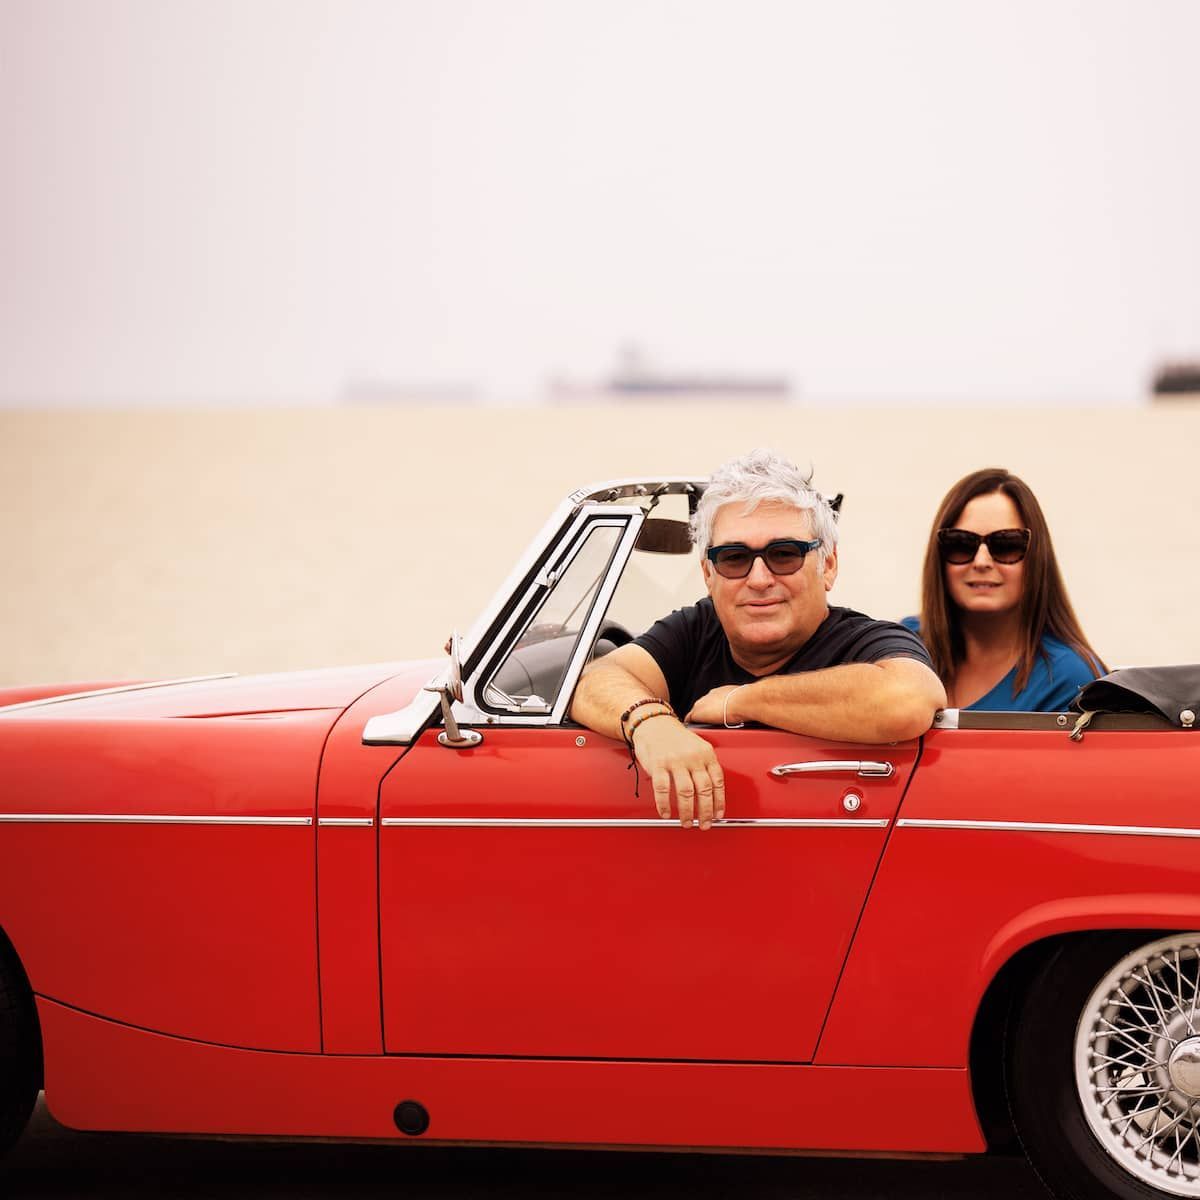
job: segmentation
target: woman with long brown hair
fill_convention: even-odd
[[[949,490],[935,516],[924,562],[920,619],[908,617],[904,623],[923,638],[953,707],[1013,711],[1060,711],[1068,706],[1080,686],[1104,672],[1104,665],[1085,637],[1068,598],[1042,509],[1028,485],[1002,468],[986,468],[964,477]]]

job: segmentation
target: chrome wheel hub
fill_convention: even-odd
[[[1183,1095],[1193,1099],[1200,1098],[1200,1037],[1189,1037],[1178,1043],[1171,1052],[1168,1062],[1168,1074],[1174,1089]]]
[[[1200,1198],[1200,932],[1161,939],[1128,955],[1101,980],[1086,1002],[1078,1024],[1075,1045],[1076,1084],[1083,1112],[1091,1129],[1106,1152],[1136,1178],[1167,1194]]]

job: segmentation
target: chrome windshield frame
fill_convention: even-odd
[[[527,595],[537,576],[554,559],[558,545],[567,545],[584,508],[600,509],[603,516],[621,517],[629,521],[587,622],[598,625],[625,566],[646,511],[639,505],[619,506],[617,500],[648,500],[657,495],[681,494],[691,496],[703,493],[707,479],[673,476],[654,479],[623,478],[591,485],[573,491],[560,503],[462,639],[464,697],[475,697],[480,665],[493,657],[488,651],[508,633],[512,610]],[[369,719],[361,739],[367,745],[410,745],[440,712],[438,696],[432,691],[419,690],[404,708]],[[490,724],[518,723],[525,725],[561,722],[570,692],[591,648],[595,631],[585,627],[577,644],[562,687],[549,714],[513,715],[502,720],[492,713]],[[473,703],[455,705],[454,714],[466,727],[486,720]],[[445,673],[440,671],[426,686],[437,687]]]
[[[639,506],[612,506],[590,503],[583,505],[557,542],[561,552],[555,553],[512,607],[511,615],[494,637],[464,686],[464,703],[455,706],[455,716],[470,724],[482,722],[491,725],[519,724],[526,725],[560,723],[575,685],[593,645],[601,621],[629,557],[645,515]],[[483,692],[541,607],[530,608],[540,592],[547,598],[555,582],[554,576],[567,569],[581,550],[590,530],[599,527],[619,527],[620,531],[601,582],[578,635],[561,684],[550,707],[544,712],[503,713],[484,701]]]

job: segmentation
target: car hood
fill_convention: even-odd
[[[425,660],[251,676],[236,676],[142,683],[91,693],[56,696],[0,709],[0,719],[135,720],[159,717],[172,718],[232,717],[318,710],[343,711],[358,698],[387,680],[394,681],[390,691],[402,705],[436,672],[437,662]]]
[[[322,748],[341,715],[358,700],[390,708],[403,706],[436,671],[438,663],[427,661],[246,677],[171,682],[0,708],[0,821],[21,823],[51,820],[204,820],[234,818],[312,820]]]

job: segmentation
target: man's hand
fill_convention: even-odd
[[[702,829],[709,829],[714,819],[723,819],[725,810],[724,776],[713,748],[705,739],[690,731],[672,716],[662,716],[639,722],[633,736],[633,746],[638,761],[651,778],[656,808],[661,818],[670,819],[672,787],[676,797],[680,825],[691,828],[694,817]]]
[[[688,723],[735,726],[742,721],[736,714],[736,707],[732,705],[732,712],[727,707],[727,697],[744,685],[726,685],[712,689],[697,700],[685,718]]]
[[[582,724],[616,740],[632,737],[635,758],[651,779],[657,811],[664,820],[672,818],[671,795],[674,789],[680,823],[690,829],[695,817],[702,829],[709,829],[714,819],[723,819],[725,811],[724,777],[711,744],[685,728],[676,717],[668,715],[646,716],[642,707],[632,709],[628,724],[634,729],[629,735],[618,717],[633,705],[647,699],[666,700],[668,685],[653,657],[638,645],[628,644],[588,665],[572,700],[571,717]]]

